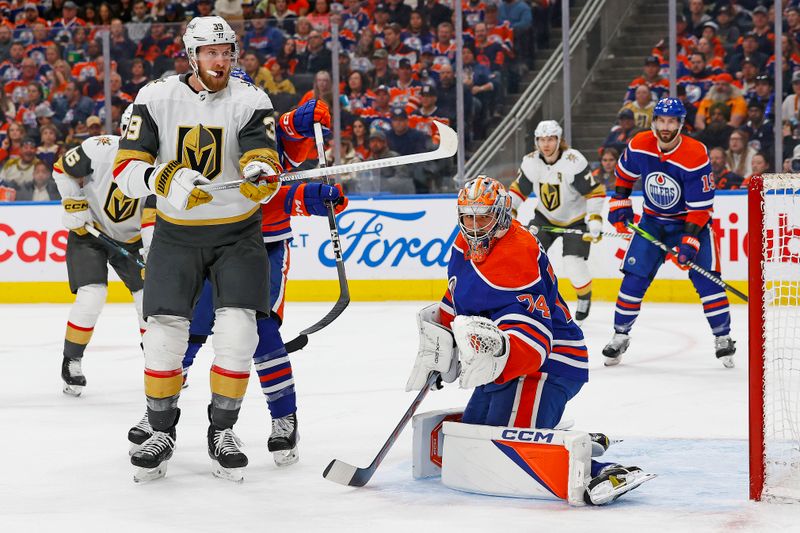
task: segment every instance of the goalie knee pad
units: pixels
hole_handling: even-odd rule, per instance
[[[217,309],[215,320],[215,331],[212,340],[215,356],[214,365],[236,372],[249,371],[251,360],[258,344],[258,339],[255,314],[255,310],[229,307]]]
[[[100,284],[93,284],[80,287],[77,292],[75,301],[70,310],[65,335],[64,356],[70,358],[81,358],[92,336],[94,327],[105,302],[107,294],[107,286]]]
[[[587,260],[579,256],[567,255],[563,257],[563,263],[565,274],[569,278],[571,283],[579,297],[587,294],[591,292],[591,275],[589,271]]]

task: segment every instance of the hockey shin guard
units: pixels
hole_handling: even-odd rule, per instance
[[[175,425],[178,414],[177,404],[183,380],[181,361],[187,345],[189,320],[181,317],[162,315],[155,315],[148,318],[148,327],[143,340],[145,351],[145,391],[147,398],[148,418],[153,429],[157,431],[167,431]]]
[[[729,303],[726,292],[718,286],[694,271],[690,271],[689,276],[702,303],[705,316],[714,335],[719,336],[728,335],[730,332],[730,320]]]
[[[219,428],[230,428],[236,422],[248,382],[252,354],[257,344],[255,311],[246,309],[227,307],[216,310],[216,330],[212,340],[215,353],[215,358],[210,373],[210,379],[212,398],[210,415],[212,424]]]
[[[616,304],[614,323],[615,332],[620,333],[629,333],[639,314],[642,300],[651,282],[649,279],[633,274],[625,272]]]
[[[105,302],[107,293],[107,286],[99,284],[93,284],[80,287],[77,292],[75,301],[70,310],[66,329],[63,354],[65,358],[78,359],[82,357],[86,347],[90,341],[97,320]]]
[[[259,340],[253,359],[259,377],[259,381],[273,419],[281,418],[296,411],[296,397],[291,365],[289,358],[280,335],[278,322],[272,317],[257,321]]]

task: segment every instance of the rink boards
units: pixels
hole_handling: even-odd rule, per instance
[[[451,246],[457,234],[454,195],[421,195],[368,198],[353,197],[347,210],[337,216],[352,299],[362,301],[439,299],[446,286],[446,268]],[[61,225],[61,207],[59,203],[21,203],[0,204],[0,303],[70,302],[73,298],[68,289],[65,254],[67,232]],[[338,295],[338,285],[327,223],[322,217],[294,217],[290,280],[287,287],[287,300],[292,301],[334,301]],[[746,191],[719,192],[715,201],[714,228],[719,242],[723,276],[729,283],[747,292],[747,226]],[[594,277],[593,291],[596,299],[614,301],[622,278],[618,270],[627,245],[625,240],[607,238],[592,247],[590,267]],[[683,271],[667,262],[646,296],[649,301],[696,302],[697,296]],[[128,301],[130,296],[112,271],[108,301]],[[556,272],[560,272],[561,244],[557,241],[550,253]],[[532,215],[535,199],[522,206],[520,218],[527,221]],[[574,295],[568,282],[559,286],[568,299]],[[641,212],[642,196],[634,196],[634,211]]]

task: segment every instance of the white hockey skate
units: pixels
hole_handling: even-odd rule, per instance
[[[268,440],[268,450],[273,453],[273,457],[275,464],[279,467],[291,466],[299,461],[299,455],[297,444],[299,441],[299,434],[297,430],[297,422],[296,413],[292,413],[286,416],[272,420],[272,432]]]
[[[615,366],[621,361],[621,357],[626,351],[630,343],[630,336],[627,334],[615,332],[611,340],[604,348],[602,353],[605,357],[604,366]]]
[[[734,368],[735,364],[733,358],[736,350],[735,345],[735,341],[728,335],[715,337],[715,352],[716,356],[722,363],[725,368]]]
[[[167,464],[173,453],[175,446],[175,431],[174,428],[169,432],[157,431],[141,445],[140,449],[135,452],[131,455],[131,463],[137,467],[133,477],[134,483],[139,483],[151,481],[164,477],[167,471]]]
[[[590,505],[604,505],[612,502],[624,494],[636,488],[649,480],[655,478],[656,474],[643,472],[639,467],[624,467],[620,465],[610,465],[601,471],[599,475],[590,481],[584,493],[584,502]]]
[[[223,429],[210,425],[208,431],[208,452],[212,462],[212,474],[218,478],[239,483],[244,481],[244,468],[249,463],[246,455],[241,452],[242,442],[235,434],[231,428]]]
[[[62,363],[61,375],[63,382],[62,393],[76,397],[80,396],[86,384],[86,380],[82,371],[80,358],[70,358],[64,357]]]

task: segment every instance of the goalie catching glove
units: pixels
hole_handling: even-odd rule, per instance
[[[443,382],[452,383],[458,375],[458,358],[452,331],[440,324],[439,315],[439,303],[428,305],[417,313],[417,321],[419,333],[419,347],[417,357],[411,374],[406,385],[405,391],[421,390],[425,384],[431,372],[439,372]]]
[[[147,182],[149,190],[157,195],[166,199],[173,207],[183,210],[189,210],[197,206],[210,202],[214,198],[210,194],[198,188],[197,185],[204,185],[212,182],[198,172],[186,166],[178,160],[173,160],[159,165],[154,168]]]
[[[466,316],[460,315],[455,317],[452,324],[454,337],[457,345],[461,367],[459,378],[459,384],[462,389],[469,389],[491,383],[502,373],[509,356],[510,343],[506,334],[502,331],[489,319],[479,316]]]
[[[279,169],[275,163],[270,160],[257,158],[246,164],[242,170],[242,175],[246,181],[241,184],[239,188],[241,194],[252,201],[257,203],[266,204],[273,198],[280,188]]]

